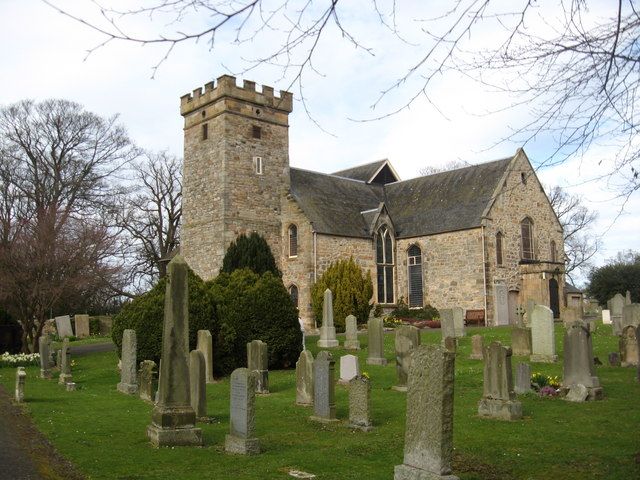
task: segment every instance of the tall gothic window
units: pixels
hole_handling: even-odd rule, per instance
[[[387,227],[383,226],[378,231],[376,238],[377,285],[378,303],[394,303],[394,270],[393,247],[393,241],[391,237],[391,233]]]
[[[292,301],[296,308],[298,308],[298,287],[293,284],[289,287],[289,291],[290,297]]]
[[[557,254],[556,245],[555,241],[552,240],[550,243],[550,256],[551,262],[557,262]]]
[[[409,298],[409,307],[423,307],[423,284],[422,261],[421,250],[418,245],[413,245],[407,250],[408,262]]]
[[[496,235],[496,264],[500,266],[503,265],[503,235],[500,231]]]
[[[527,260],[532,260],[535,258],[534,251],[534,245],[533,224],[532,220],[528,217],[527,217],[521,221],[521,237],[522,255],[522,259]]]
[[[293,224],[290,225],[288,230],[289,240],[289,257],[293,257],[297,256],[298,239],[297,232],[297,226]]]

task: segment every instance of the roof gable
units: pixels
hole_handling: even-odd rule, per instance
[[[362,181],[371,184],[377,184],[382,185],[394,182],[399,181],[400,177],[387,159],[382,160],[366,164],[335,172],[331,175],[340,177],[349,178]]]

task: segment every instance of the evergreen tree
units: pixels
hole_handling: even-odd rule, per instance
[[[276,265],[276,262],[271,250],[264,237],[253,231],[248,237],[242,233],[228,248],[224,258],[221,272],[230,273],[237,269],[248,268],[259,275],[268,271],[281,278],[281,274]]]

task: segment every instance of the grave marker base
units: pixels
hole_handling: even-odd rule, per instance
[[[509,401],[484,398],[480,400],[478,407],[478,415],[485,417],[489,417],[502,420],[517,420],[522,418],[522,404],[518,401]]]
[[[533,354],[529,357],[531,362],[546,363],[555,363],[558,359],[557,355],[547,355],[537,354]]]
[[[242,438],[228,434],[225,437],[225,451],[228,453],[248,455],[260,454],[260,449],[259,440],[256,438]]]
[[[386,358],[367,358],[366,363],[366,364],[371,365],[376,365],[383,366],[387,365],[387,361]]]
[[[394,480],[459,480],[459,477],[452,475],[442,475],[424,470],[404,464],[402,465],[398,465],[394,467]]]
[[[125,383],[121,382],[117,384],[117,390],[122,393],[132,395],[137,393],[138,391],[138,385]]]
[[[155,425],[149,425],[147,429],[147,435],[153,447],[172,446],[201,446],[203,442],[201,429],[197,428],[178,428],[174,429],[168,428],[164,429]]]

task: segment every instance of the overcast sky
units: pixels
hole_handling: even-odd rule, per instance
[[[375,55],[354,46],[335,31],[323,39],[313,63],[318,72],[308,71],[303,80],[307,108],[319,127],[308,116],[295,87],[291,87],[296,98],[290,120],[290,164],[295,167],[330,172],[387,157],[404,180],[418,175],[420,167],[443,165],[456,159],[476,163],[512,156],[520,144],[498,141],[527,120],[527,106],[487,115],[515,100],[486,90],[460,74],[449,74],[437,79],[429,91],[429,100],[420,96],[410,108],[382,120],[367,122],[355,121],[383,115],[402,105],[414,93],[417,83],[409,81],[387,95],[374,111],[371,107],[379,96],[415,60],[425,25],[417,21],[432,12],[421,11],[427,2],[406,2],[416,12],[409,12],[399,26],[405,34],[402,39],[373,34],[380,25],[353,0],[342,18]],[[242,50],[231,44],[232,34],[220,35],[212,52],[204,41],[177,46],[152,77],[152,69],[164,55],[165,47],[113,42],[87,56],[87,51],[105,39],[81,24],[63,16],[39,0],[0,0],[0,104],[5,105],[24,99],[65,98],[79,102],[88,109],[103,116],[118,114],[135,142],[145,148],[182,154],[182,119],[179,114],[179,97],[223,74],[241,71],[248,53],[258,57],[270,45],[268,36],[260,42],[245,42]],[[611,188],[611,181],[589,182],[611,159],[610,146],[594,146],[582,157],[555,167],[541,168],[537,173],[545,185],[561,185],[573,193],[583,195],[587,206],[599,212],[596,232],[602,234],[603,247],[595,262],[600,263],[624,249],[640,250],[638,239],[640,232],[640,191],[630,198],[619,216],[621,205]],[[286,90],[292,76],[282,79],[279,69],[264,65],[238,77]],[[545,160],[550,148],[548,138],[541,136],[524,146],[534,166]],[[89,1],[51,0],[75,13],[100,22],[94,5]],[[152,36],[162,20],[124,24],[141,36]],[[492,42],[494,32],[487,27],[472,38],[476,45]],[[202,15],[186,19],[183,28],[205,25],[207,18]],[[166,32],[176,28],[168,25]]]

